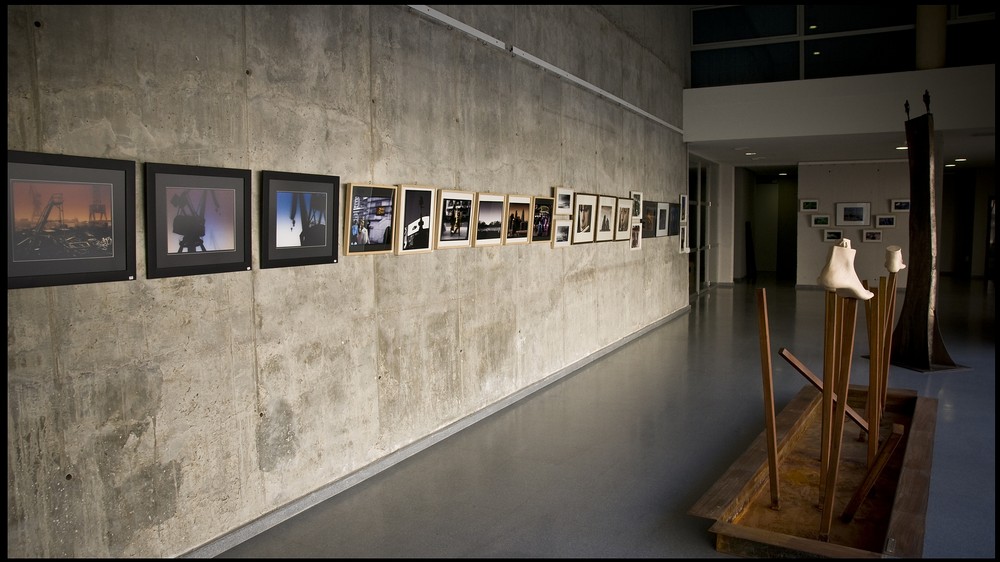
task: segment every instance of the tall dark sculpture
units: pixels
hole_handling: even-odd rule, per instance
[[[892,338],[892,364],[918,371],[948,370],[958,367],[949,354],[942,340],[936,316],[938,279],[935,204],[935,173],[933,117],[929,109],[930,97],[926,90],[922,97],[928,113],[920,117],[909,119],[909,101],[904,105],[908,118],[905,124],[910,177],[909,258],[908,262],[909,274],[899,321]]]

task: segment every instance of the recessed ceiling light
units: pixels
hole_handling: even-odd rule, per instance
[[[896,147],[896,150],[908,150],[908,147],[904,145],[905,146],[900,146]]]
[[[746,152],[745,155],[748,156],[753,156],[757,154],[756,152]]]
[[[816,56],[820,55],[820,51],[814,51],[813,50],[812,55]]]
[[[786,176],[789,174],[786,172],[779,172],[778,176]]]
[[[965,158],[957,158],[956,157],[955,162],[964,162],[968,160]]]
[[[948,163],[950,164],[945,164],[945,167],[956,167],[956,164]]]

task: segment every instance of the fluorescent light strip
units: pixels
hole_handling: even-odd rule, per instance
[[[683,134],[683,130],[621,99],[586,81],[524,51],[512,45],[508,46],[503,42],[442,13],[423,5],[410,5],[409,7],[433,19],[437,20],[478,39],[488,44],[507,51],[514,55],[534,64],[584,88],[600,96],[616,103],[631,111],[658,123],[676,132]]]

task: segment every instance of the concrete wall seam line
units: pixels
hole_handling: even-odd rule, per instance
[[[483,32],[424,5],[407,5],[412,9],[476,38],[488,44],[507,51],[516,57],[521,58],[555,74],[623,107],[637,114],[653,121],[683,135],[683,130],[608,92],[598,87],[515,46],[507,44]]]

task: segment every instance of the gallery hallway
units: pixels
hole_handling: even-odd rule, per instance
[[[778,411],[808,382],[775,353],[784,346],[818,374],[822,369],[823,291],[759,282],[716,287],[691,302],[691,311],[658,327],[544,389],[219,555],[236,558],[281,557],[391,558],[538,557],[570,558],[665,557],[729,557],[715,551],[709,522],[687,512],[764,428],[755,288],[766,286]],[[995,558],[995,295],[992,281],[941,278],[938,312],[943,342],[961,369],[924,373],[891,367],[888,387],[910,389],[939,401],[926,522],[924,557]],[[867,342],[861,306],[851,383],[867,384]],[[905,295],[900,291],[896,315]]]

